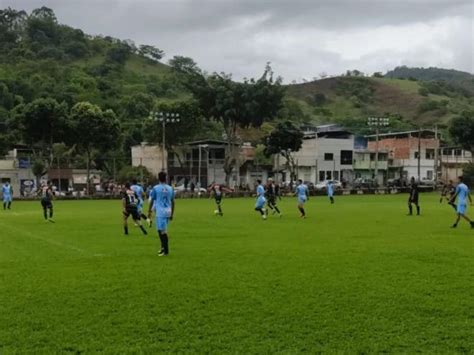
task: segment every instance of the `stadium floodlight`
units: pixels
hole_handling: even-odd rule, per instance
[[[166,135],[165,136],[166,128],[167,123],[180,123],[180,117],[179,113],[162,112],[152,111],[149,117],[153,121],[162,123],[162,171],[165,171],[165,165]]]
[[[375,166],[374,170],[375,180],[378,186],[378,166],[379,144],[379,131],[380,127],[385,127],[389,126],[391,120],[387,117],[368,117],[367,124],[372,127],[375,127],[376,135],[375,159]]]

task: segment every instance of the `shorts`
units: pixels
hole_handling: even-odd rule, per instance
[[[12,197],[11,195],[7,196],[4,195],[3,198],[3,202],[12,202]]]
[[[222,201],[222,196],[216,196],[215,199],[216,204],[220,204]]]
[[[266,202],[266,201],[265,197],[261,196],[262,197],[258,197],[255,207],[255,208],[259,209],[263,208]]]
[[[412,198],[410,195],[408,202],[409,203],[418,204],[419,199],[418,198],[418,194],[417,194]]]
[[[307,197],[305,196],[298,196],[298,204],[303,204],[307,201]]]
[[[269,196],[268,199],[268,204],[274,206],[272,205],[276,205],[276,200],[275,196]]]
[[[157,215],[156,220],[156,226],[157,230],[162,232],[167,230],[170,218],[168,217],[158,217]]]
[[[133,220],[140,220],[140,215],[137,208],[132,208],[128,207],[130,208],[126,208],[125,212],[123,212],[124,216],[127,217],[132,216]]]
[[[144,204],[144,201],[142,200],[140,200],[137,205],[137,208],[138,212],[142,212]]]
[[[54,207],[52,205],[52,204],[51,200],[47,200],[43,199],[41,200],[41,204],[43,208],[43,209],[50,208]]]
[[[465,215],[467,209],[467,205],[465,204],[458,204],[456,210],[457,214],[461,215]]]

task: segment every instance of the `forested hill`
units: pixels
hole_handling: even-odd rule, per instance
[[[193,116],[193,106],[181,104],[190,102],[191,96],[168,65],[163,63],[164,52],[153,46],[136,44],[132,41],[103,36],[93,36],[58,22],[53,11],[43,7],[30,13],[9,9],[0,10],[0,151],[5,151],[14,143],[42,142],[46,139],[43,133],[30,138],[28,128],[37,133],[37,126],[26,127],[29,112],[37,112],[48,105],[59,112],[70,112],[74,105],[80,102],[90,102],[105,111],[110,109],[120,123],[120,152],[127,157],[131,145],[158,136],[152,131],[144,129],[144,121],[153,109],[164,105],[173,109],[178,102],[184,115]],[[446,123],[454,116],[465,110],[474,110],[473,92],[468,88],[473,79],[466,73],[433,68],[425,69],[397,68],[385,76],[378,74],[370,78],[355,70],[342,76],[287,86],[283,106],[276,116],[276,120],[290,119],[299,123],[317,123],[338,122],[359,133],[366,132],[366,117],[372,115],[390,115],[393,119],[392,129],[412,127],[421,124]],[[183,141],[207,137],[222,137],[223,130],[220,124],[205,121],[191,122],[189,128],[169,133]],[[257,142],[262,139],[262,132],[268,132],[275,123],[271,122],[262,130],[241,130],[241,138]],[[172,64],[195,65],[190,58],[176,57],[171,59]],[[60,130],[56,128],[57,136],[47,138],[61,141]],[[37,105],[31,106],[37,99],[49,99]]]

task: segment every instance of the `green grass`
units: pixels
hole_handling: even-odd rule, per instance
[[[406,217],[406,195],[336,197],[336,205],[330,205],[325,197],[312,198],[307,204],[308,220],[299,220],[293,197],[280,202],[285,216],[262,221],[253,210],[252,199],[228,199],[224,201],[224,218],[213,216],[214,205],[210,200],[178,200],[175,220],[170,227],[170,257],[157,258],[158,240],[154,233],[145,238],[133,227],[129,238],[122,235],[119,201],[55,201],[56,224],[44,223],[38,202],[16,202],[12,211],[0,212],[0,353],[131,352],[294,353],[305,352],[399,352],[474,353],[474,306],[474,231],[462,223],[457,230],[449,229],[454,217],[450,207],[438,203],[437,196],[422,194],[423,216]]]

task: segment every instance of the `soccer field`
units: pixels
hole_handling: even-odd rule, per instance
[[[307,220],[299,219],[295,198],[286,198],[279,204],[284,214],[282,219],[271,216],[264,222],[253,209],[254,199],[226,199],[223,204],[224,217],[214,216],[213,200],[177,200],[175,219],[170,226],[170,257],[158,258],[159,240],[154,229],[146,238],[132,225],[128,238],[122,233],[120,201],[55,201],[55,224],[43,222],[40,202],[14,202],[12,211],[0,211],[0,353],[21,352],[211,352],[215,353],[332,352],[474,352],[474,232],[462,221],[457,230],[450,230],[455,214],[446,203],[440,204],[437,195],[421,194],[422,216],[407,217],[406,196],[336,196],[336,205],[330,205],[326,197],[313,197],[307,204]]]

